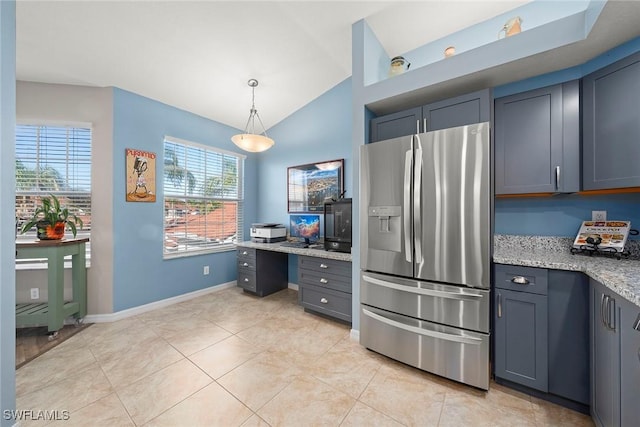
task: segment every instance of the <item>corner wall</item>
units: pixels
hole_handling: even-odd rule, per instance
[[[55,124],[70,123],[84,123],[92,125],[92,214],[91,247],[92,257],[87,279],[88,314],[105,314],[113,312],[113,207],[112,202],[113,186],[110,178],[113,174],[113,165],[114,161],[111,148],[113,136],[113,89],[67,85],[61,85],[26,82],[18,82],[16,112],[18,122],[38,123],[42,122]],[[17,284],[20,290],[26,287],[27,277],[36,277],[44,284],[40,290],[42,296],[46,295],[46,270],[17,272]],[[72,287],[69,282],[67,291]]]

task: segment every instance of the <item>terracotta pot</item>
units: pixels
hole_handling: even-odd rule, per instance
[[[43,240],[59,240],[63,238],[65,233],[65,225],[66,225],[64,221],[60,221],[52,225],[47,221],[39,221],[36,225],[37,235],[38,239]]]

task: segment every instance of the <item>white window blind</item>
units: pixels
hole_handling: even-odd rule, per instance
[[[31,125],[17,125],[16,130],[16,218],[18,227],[30,219],[41,197],[53,194],[60,200],[61,204],[67,207],[84,222],[83,229],[78,229],[77,237],[89,237],[91,229],[91,128],[85,127]],[[37,236],[34,228],[22,236],[17,230],[17,238],[33,241]],[[34,262],[31,260],[16,260],[21,263]],[[91,255],[87,244],[87,258]],[[71,231],[67,230],[67,236],[71,236]]]
[[[165,137],[163,181],[164,197],[164,252],[165,258],[201,252],[215,252],[235,249],[235,244],[243,239],[243,169],[245,156],[170,137]]]

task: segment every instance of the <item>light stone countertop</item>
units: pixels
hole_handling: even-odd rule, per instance
[[[352,261],[352,257],[351,253],[347,253],[331,251],[326,251],[323,247],[313,248],[301,248],[287,247],[283,246],[279,243],[257,243],[249,241],[245,241],[237,244],[237,247],[244,247],[265,250],[288,253],[299,255],[316,257],[350,262]]]
[[[583,272],[629,301],[640,307],[640,259],[616,259],[611,257],[593,256],[577,254],[573,255],[569,250],[574,239],[547,237],[515,236],[495,235],[494,240],[494,248],[493,259],[495,263]],[[630,251],[634,253],[635,247]]]

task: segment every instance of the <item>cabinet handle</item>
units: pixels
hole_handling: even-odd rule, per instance
[[[323,297],[324,298],[321,298],[320,302],[324,304],[327,304],[328,302],[328,300],[327,299]]]
[[[639,314],[635,322],[634,321],[633,329],[637,331],[640,331],[640,314]]]
[[[320,268],[327,269],[328,267],[329,266],[323,263],[321,263],[320,266]]]
[[[511,282],[518,284],[522,284],[525,285],[530,283],[530,281],[526,278],[522,276],[514,276],[511,280]]]
[[[607,296],[608,303],[607,305],[608,323],[607,325],[611,331],[615,331],[616,329],[615,303],[615,299],[608,297]]]
[[[245,262],[243,264],[244,268],[245,267],[249,266],[249,264]]]
[[[607,323],[605,319],[604,309],[605,305],[605,302],[608,297],[603,293],[601,296],[601,308],[600,306],[601,321],[603,325],[607,326]]]
[[[321,283],[326,284],[328,283],[328,280],[324,278],[321,278],[320,281]]]
[[[244,282],[249,282],[249,279],[248,278],[244,278]]]
[[[243,251],[242,254],[243,255],[248,255],[248,252],[247,251]]]
[[[427,130],[427,118],[423,118],[423,132],[427,132],[428,128]]]
[[[497,307],[498,313],[498,318],[501,318],[502,316],[502,298],[500,293],[498,293],[498,309]]]
[[[556,186],[556,190],[560,190],[560,179],[561,177],[560,166],[556,166],[555,169]]]

